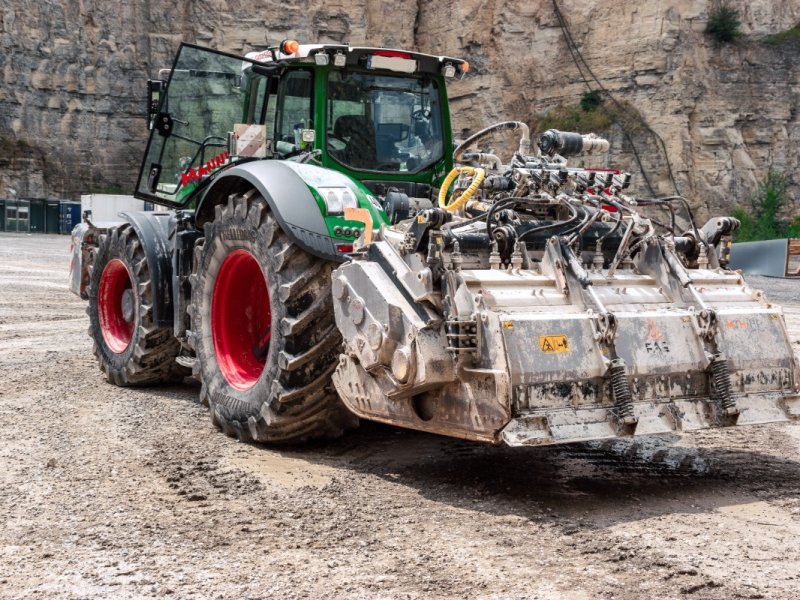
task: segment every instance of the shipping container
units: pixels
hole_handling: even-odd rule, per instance
[[[50,200],[46,202],[45,211],[45,233],[52,234],[59,234],[60,232],[59,222],[60,216],[60,206],[63,201],[57,200]]]
[[[70,234],[74,227],[81,222],[81,203],[74,201],[62,201],[59,207],[60,211],[59,220],[59,231],[63,234]]]
[[[4,205],[3,210],[5,222],[4,225],[4,231],[13,232],[29,232],[30,226],[30,201],[26,200],[14,200],[6,199]]]
[[[70,202],[56,199],[30,199],[26,201],[29,203],[28,231],[31,233],[38,233],[57,234],[61,233],[61,204]],[[23,231],[24,224],[19,221],[24,215],[24,211],[20,212],[18,207],[18,221],[16,230],[11,223],[8,231]],[[77,211],[80,212],[79,203],[73,203],[78,205]]]
[[[45,199],[28,199],[30,209],[29,214],[29,227],[28,231],[32,233],[45,233]]]
[[[56,234],[70,234],[72,230],[82,219],[82,202],[71,200],[47,199],[30,199],[22,200],[0,199],[0,232],[22,232]],[[92,220],[98,222],[121,221],[117,214],[121,211],[149,210],[143,203],[126,196],[94,195],[96,210],[100,220],[93,216]],[[84,196],[85,199],[92,196]]]

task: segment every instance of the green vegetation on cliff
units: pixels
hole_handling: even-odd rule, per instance
[[[617,120],[611,112],[604,108],[586,111],[577,106],[559,106],[538,117],[536,130],[543,131],[551,128],[565,131],[586,132],[597,132],[606,130]]]
[[[706,28],[706,32],[712,36],[718,43],[730,43],[742,35],[740,29],[741,23],[738,9],[731,6],[726,2],[722,2],[714,7],[710,10]]]
[[[800,40],[800,23],[794,27],[777,33],[766,36],[763,41],[768,44],[777,46],[791,41]]]
[[[790,220],[780,218],[780,212],[789,199],[787,192],[788,182],[786,176],[781,170],[770,168],[765,178],[759,186],[758,190],[751,203],[751,208],[736,207],[732,213],[733,217],[741,221],[741,226],[735,237],[738,242],[775,239],[790,237],[800,239],[800,216],[796,216]]]

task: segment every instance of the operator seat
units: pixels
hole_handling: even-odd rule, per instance
[[[409,125],[402,123],[379,123],[377,129],[376,139],[377,155],[377,159],[379,163],[387,163],[401,159],[398,149],[397,144],[403,142],[407,142],[409,134]]]
[[[376,164],[376,143],[374,127],[371,119],[363,115],[342,115],[335,121],[333,135],[346,142],[346,146],[338,155],[343,162],[350,166],[358,168],[373,168]]]

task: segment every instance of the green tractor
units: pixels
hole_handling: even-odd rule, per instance
[[[283,41],[278,47],[240,57],[184,43],[166,79],[149,82],[150,137],[134,194],[168,209],[164,212],[127,212],[114,224],[82,223],[76,230],[71,289],[87,300],[95,355],[109,382],[122,386],[157,384],[195,375],[216,426],[244,441],[289,442],[337,436],[363,418],[474,440],[513,445],[536,445],[787,420],[800,415],[799,374],[780,310],[726,268],[726,247],[739,222],[722,216],[697,228],[683,198],[637,199],[629,195],[630,175],[616,170],[569,167],[566,157],[607,150],[608,142],[593,135],[546,131],[533,152],[526,124],[504,121],[474,134],[454,149],[445,81],[469,70],[463,60],[396,50]],[[507,163],[481,144],[490,133],[518,131],[520,143]]]
[[[89,300],[90,330],[98,363],[110,382],[119,385],[144,385],[177,380],[193,371],[202,383],[201,400],[208,404],[215,424],[242,439],[278,441],[337,435],[356,421],[338,399],[330,381],[343,342],[334,322],[330,272],[348,258],[367,221],[345,217],[354,209],[376,228],[430,204],[431,189],[452,169],[452,139],[444,77],[460,76],[468,68],[463,60],[407,52],[342,45],[302,45],[286,40],[278,47],[241,57],[183,43],[167,78],[148,82],[151,134],[134,195],[173,210],[169,212],[129,212],[121,215],[125,222],[112,227],[79,226],[72,289]],[[375,196],[397,198],[388,215]]]

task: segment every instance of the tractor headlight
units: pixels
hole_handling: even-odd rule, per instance
[[[358,208],[358,203],[356,197],[347,187],[322,187],[317,190],[325,202],[327,215],[343,215],[345,208]]]

